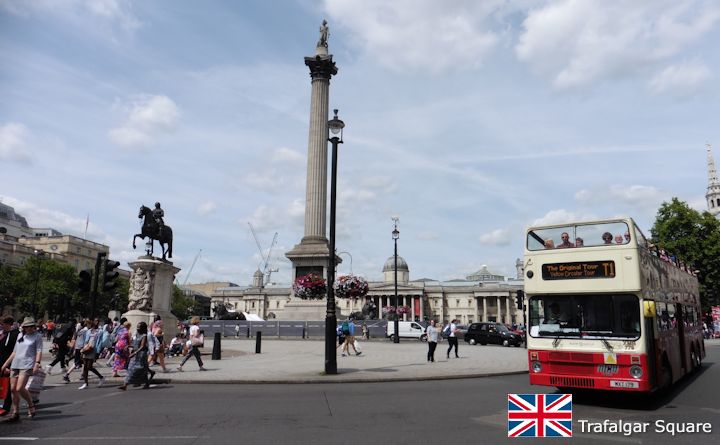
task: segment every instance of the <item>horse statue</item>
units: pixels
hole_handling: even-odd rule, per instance
[[[152,255],[154,251],[154,241],[157,241],[162,249],[162,259],[166,260],[166,253],[168,258],[172,258],[172,244],[173,236],[171,227],[163,224],[156,223],[152,209],[142,205],[139,212],[138,218],[144,218],[140,234],[134,235],[133,242],[133,249],[136,249],[136,240],[139,236],[142,240],[147,237],[151,240],[148,254]],[[167,250],[165,246],[167,243]]]

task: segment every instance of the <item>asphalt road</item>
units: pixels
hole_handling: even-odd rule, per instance
[[[41,407],[35,420],[24,420],[18,424],[0,423],[0,443],[25,443],[19,439],[59,443],[92,443],[171,444],[175,445],[200,443],[293,444],[452,443],[547,443],[553,439],[507,439],[507,393],[554,392],[552,388],[533,387],[528,384],[526,374],[500,377],[442,381],[284,385],[226,385],[198,384],[158,385],[147,390],[132,389],[125,393],[113,387],[78,390],[75,384],[50,388],[42,393]],[[667,396],[648,398],[622,396],[618,394],[574,394],[573,409],[573,443],[690,444],[720,443],[720,346],[708,347],[708,356],[701,371],[684,380]],[[596,422],[604,421],[649,422],[648,432],[625,436],[621,433],[598,434],[581,431],[580,419]],[[712,433],[670,435],[653,431],[656,419],[668,422],[710,422]]]

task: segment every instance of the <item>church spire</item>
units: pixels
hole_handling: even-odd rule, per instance
[[[706,143],[707,151],[708,181],[708,186],[706,195],[708,210],[710,213],[716,216],[720,215],[720,182],[712,153],[711,145]]]

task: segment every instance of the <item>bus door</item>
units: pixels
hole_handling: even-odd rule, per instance
[[[685,326],[684,321],[686,317],[683,312],[683,308],[682,304],[675,304],[676,310],[675,309],[676,318],[676,324],[678,331],[679,347],[681,362],[681,366],[686,374],[690,369],[685,338]]]
[[[647,371],[650,378],[650,383],[653,387],[657,386],[659,381],[657,372],[659,372],[657,365],[658,353],[656,346],[656,337],[655,332],[657,323],[656,318],[657,316],[655,302],[650,300],[645,300],[643,303],[643,312],[645,345],[647,353]]]

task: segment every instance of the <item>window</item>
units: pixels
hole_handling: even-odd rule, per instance
[[[456,299],[456,305],[458,308],[460,304],[460,300],[458,299]]]
[[[470,299],[468,301],[468,307],[472,307],[472,301],[474,300]]]

